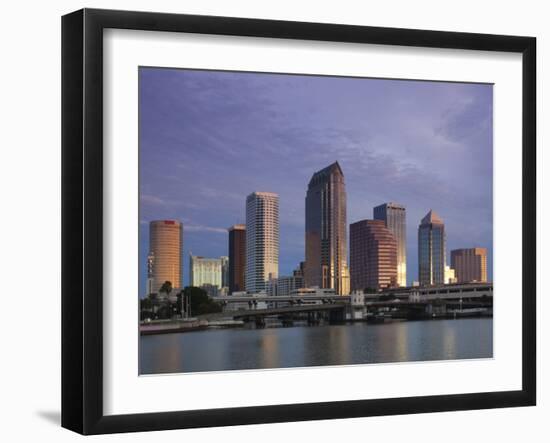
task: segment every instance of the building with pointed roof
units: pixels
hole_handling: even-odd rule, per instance
[[[346,194],[344,176],[343,172],[338,162],[334,163],[314,173],[309,181],[306,198],[305,255],[306,259],[305,270],[305,286],[334,289],[338,295],[349,295],[349,274],[347,262],[347,223]]]
[[[421,286],[426,286],[438,284],[444,284],[445,280],[446,252],[446,236],[444,222],[435,211],[430,210],[424,218],[422,219],[418,229],[418,250],[419,282]]]

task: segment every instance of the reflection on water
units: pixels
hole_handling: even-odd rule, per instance
[[[272,368],[417,361],[476,358],[491,358],[493,353],[492,319],[488,318],[401,322],[381,324],[369,324],[361,323],[326,326],[255,329],[221,329],[140,337],[140,374]]]

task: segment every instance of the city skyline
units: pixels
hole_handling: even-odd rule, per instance
[[[348,199],[347,224],[369,217],[373,207],[385,202],[398,201],[407,208],[407,283],[417,279],[416,240],[415,232],[422,215],[432,206],[445,218],[449,250],[476,246],[488,248],[488,279],[492,280],[492,162],[491,133],[492,91],[488,85],[482,85],[299,76],[146,69],[140,71],[140,106],[144,104],[140,119],[140,277],[145,288],[145,265],[148,251],[147,224],[152,219],[175,218],[183,222],[184,255],[190,250],[208,258],[227,255],[227,226],[244,222],[244,197],[256,189],[270,190],[280,195],[280,248],[279,275],[289,275],[304,258],[304,200],[307,183],[312,174],[336,160],[345,171]],[[415,142],[399,143],[390,136],[403,128],[410,135],[411,119],[391,117],[396,128],[378,127],[368,119],[360,125],[355,117],[345,122],[337,116],[345,107],[364,108],[365,113],[380,123],[372,108],[380,109],[381,89],[386,100],[381,113],[388,117],[385,108],[405,114],[415,100],[429,103],[413,119],[433,117],[428,129],[442,144],[425,143],[427,153],[418,149],[417,157],[405,154],[426,138],[420,134]],[[486,116],[471,134],[464,134],[473,117]],[[361,105],[350,97],[352,83],[360,98],[371,98]],[[460,183],[460,164],[475,175]],[[411,103],[397,103],[403,90]],[[330,106],[318,107],[321,94]],[[185,266],[183,282],[188,283],[190,274]],[[297,114],[309,106],[313,112]],[[426,155],[434,156],[426,164]],[[293,118],[283,118],[287,111]],[[189,126],[199,121],[198,128]],[[288,110],[291,105],[299,109]]]

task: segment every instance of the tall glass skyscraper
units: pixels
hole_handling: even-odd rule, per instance
[[[442,219],[431,209],[428,214],[423,218],[418,229],[418,252],[419,274],[419,282],[421,286],[440,284],[444,284],[445,280],[446,252],[446,237],[444,224]]]
[[[373,217],[377,220],[383,220],[386,226],[392,233],[397,243],[397,286],[407,286],[407,271],[406,264],[407,260],[406,251],[406,211],[404,206],[394,202],[390,202],[376,206],[373,210]]]
[[[277,194],[266,192],[254,192],[247,197],[246,204],[246,266],[245,275],[247,292],[256,293],[265,290],[267,282],[271,279],[278,277],[279,241],[279,198]]]
[[[308,186],[306,197],[305,255],[306,259],[305,270],[305,287],[333,288],[337,294],[344,295],[349,294],[349,272],[347,264],[347,230],[346,195],[344,177],[340,164],[336,162],[313,174]]]

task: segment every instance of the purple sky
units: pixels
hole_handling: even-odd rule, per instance
[[[372,216],[372,207],[392,200],[405,205],[407,210],[407,282],[417,279],[417,228],[421,218],[432,208],[442,217],[446,225],[448,263],[451,249],[478,246],[488,248],[489,279],[492,279],[492,85],[479,84],[245,73],[142,68],[139,75],[140,133],[140,292],[145,289],[145,267],[148,248],[148,221],[175,217],[184,223],[184,284],[189,283],[188,254],[211,256],[227,255],[227,226],[245,221],[245,197],[253,191],[277,192],[280,197],[280,252],[279,275],[288,275],[304,257],[304,207],[307,185],[312,173],[338,160],[345,174],[348,204],[348,224]]]

